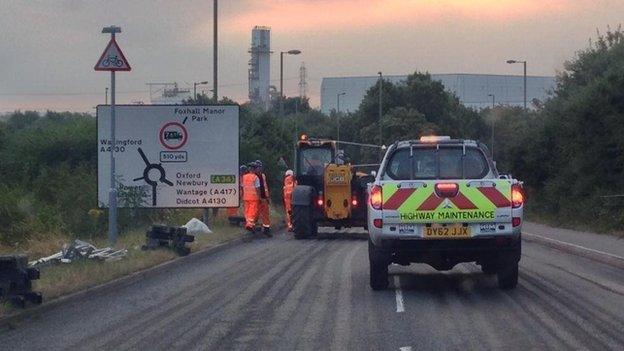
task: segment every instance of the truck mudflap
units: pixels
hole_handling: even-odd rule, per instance
[[[395,224],[408,223],[419,224],[442,223],[500,223],[511,222],[512,216],[511,191],[513,181],[506,179],[493,179],[489,180],[434,180],[412,181],[382,181],[382,215],[384,224]]]

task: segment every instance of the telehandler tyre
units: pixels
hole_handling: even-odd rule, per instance
[[[294,205],[293,208],[293,217],[294,237],[297,239],[306,239],[311,237],[316,236],[318,229],[318,225],[314,220],[311,206]]]

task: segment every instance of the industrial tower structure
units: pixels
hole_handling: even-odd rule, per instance
[[[307,70],[305,66],[305,62],[302,62],[299,71],[299,96],[302,100],[307,97]]]
[[[249,98],[251,103],[262,107],[265,111],[269,109],[270,105],[270,54],[272,53],[270,49],[270,27],[259,26],[255,26],[252,31],[251,47],[249,51],[251,58],[249,62],[248,78],[249,80]]]

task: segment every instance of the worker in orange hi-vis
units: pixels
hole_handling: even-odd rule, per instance
[[[296,181],[292,170],[286,170],[283,185],[283,193],[285,216],[287,226],[287,230],[291,232],[293,231],[292,216],[292,195],[294,188],[296,185]]]
[[[238,221],[239,211],[240,206],[238,207],[231,207],[227,208],[227,214],[228,220],[231,224],[236,225],[238,225]],[[245,165],[241,165],[239,169],[239,173],[240,177],[239,179],[241,179],[239,190],[239,198],[242,194],[242,178],[248,171],[248,167]]]
[[[255,163],[257,165],[256,169],[256,173],[260,180],[260,203],[259,214],[262,224],[263,229],[263,233],[268,237],[272,237],[270,226],[270,201],[269,190],[267,181],[266,176],[263,171],[263,165],[260,160],[256,160]]]
[[[244,207],[244,211],[246,223],[245,228],[249,231],[253,233],[258,217],[260,202],[260,185],[261,183],[259,177],[254,172],[254,167],[252,164],[251,171],[242,176],[242,187]]]

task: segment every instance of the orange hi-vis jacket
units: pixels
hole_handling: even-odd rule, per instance
[[[290,203],[292,195],[292,193],[296,184],[296,183],[295,179],[293,175],[289,175],[284,178],[283,194],[284,200],[288,205]]]
[[[242,176],[242,181],[243,201],[260,201],[260,190],[259,192],[260,184],[260,179],[256,174],[252,173],[248,173]]]
[[[270,198],[268,185],[265,173],[261,173],[257,175],[260,179],[261,184],[260,189],[260,197],[263,199],[268,199]]]

